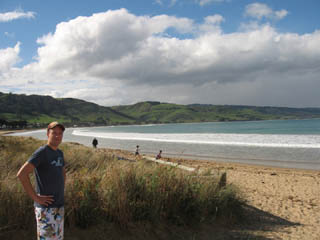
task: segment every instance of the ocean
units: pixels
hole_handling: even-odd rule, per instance
[[[78,142],[85,145],[91,146],[91,142],[94,137],[98,139],[99,143],[98,147],[102,147],[134,151],[136,146],[139,145],[141,153],[155,155],[161,150],[163,151],[162,156],[173,157],[179,157],[215,161],[244,163],[278,167],[320,170],[320,119],[309,119],[305,120],[281,120],[257,121],[220,122],[143,125],[117,126],[80,128],[68,128],[64,135],[64,142]],[[46,139],[46,130],[38,130],[33,132],[17,133],[13,135],[19,135],[32,136],[41,139]]]

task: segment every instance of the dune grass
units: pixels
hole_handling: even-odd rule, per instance
[[[237,222],[241,218],[243,201],[240,197],[240,191],[231,185],[221,186],[218,178],[208,172],[202,174],[196,173],[189,173],[174,167],[163,166],[141,160],[136,162],[126,161],[121,161],[110,151],[99,150],[72,143],[63,143],[60,148],[64,151],[65,159],[67,163],[67,176],[65,196],[66,207],[66,228],[78,228],[85,229],[112,223],[122,228],[126,228],[132,224],[139,223],[157,224],[161,222],[169,225],[182,226],[193,226],[203,223],[228,224]],[[35,228],[35,224],[32,201],[28,197],[15,176],[20,167],[39,146],[46,142],[27,137],[18,137],[0,136],[0,233],[5,231],[21,229],[32,232]]]

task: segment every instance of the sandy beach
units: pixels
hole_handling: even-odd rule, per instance
[[[263,236],[267,239],[320,239],[320,171],[293,169],[289,169],[240,164],[178,159],[165,159],[168,161],[178,162],[182,165],[192,167],[201,170],[210,168],[215,171],[227,173],[227,182],[235,185],[239,187],[244,197],[247,201],[248,207],[252,215],[249,216],[248,231],[253,232],[259,236]]]

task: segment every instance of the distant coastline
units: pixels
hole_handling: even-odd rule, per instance
[[[107,107],[79,99],[67,98],[54,98],[49,96],[33,95],[28,96],[23,94],[0,93],[0,104],[1,108],[0,117],[0,129],[5,127],[10,129],[19,128],[45,128],[47,124],[53,121],[60,121],[68,127],[83,127],[146,124],[185,123],[218,122],[251,121],[288,119],[307,119],[320,118],[320,108],[299,108],[260,106],[230,105],[196,104],[191,104],[185,105],[172,103],[149,101],[134,103],[136,104]]]

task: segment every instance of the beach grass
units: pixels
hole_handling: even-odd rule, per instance
[[[65,194],[66,210],[66,229],[90,229],[110,224],[125,230],[133,224],[142,223],[152,225],[161,223],[170,226],[181,226],[185,227],[211,223],[225,225],[239,222],[243,215],[243,200],[239,189],[229,184],[221,185],[219,175],[213,174],[209,171],[202,173],[195,172],[191,173],[171,166],[164,166],[142,160],[134,161],[134,155],[127,152],[125,160],[119,160],[119,155],[113,151],[104,149],[95,149],[74,143],[63,143],[60,148],[64,153],[67,164],[67,177]],[[35,224],[32,201],[26,194],[16,177],[17,171],[36,149],[46,142],[29,137],[0,136],[0,222],[0,236],[7,231],[21,230],[29,232],[35,230]]]

